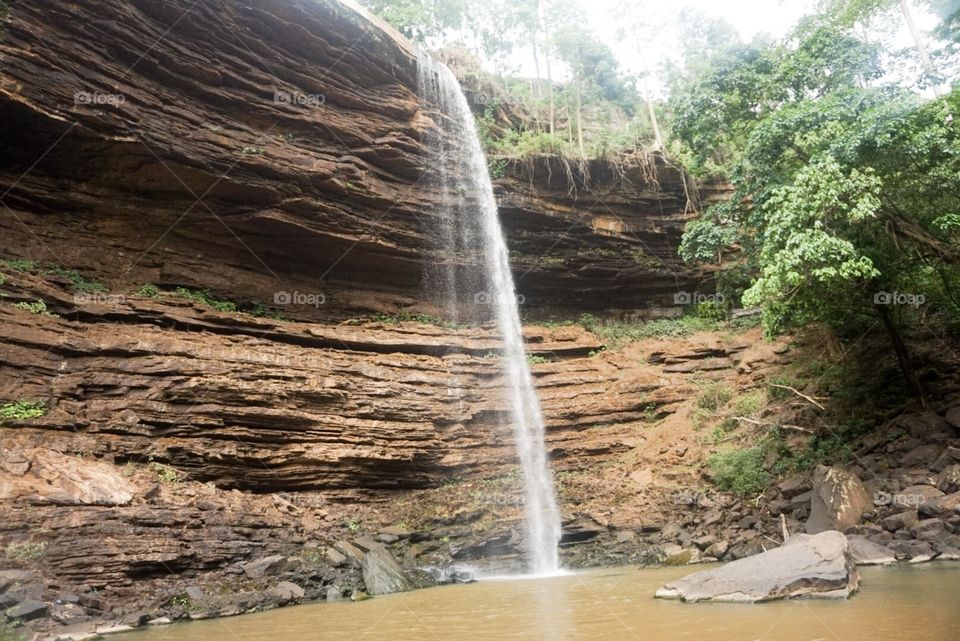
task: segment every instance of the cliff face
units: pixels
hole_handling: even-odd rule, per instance
[[[515,467],[493,330],[363,320],[372,312],[431,309],[423,290],[436,193],[424,182],[426,151],[420,142],[431,123],[418,105],[416,53],[402,38],[345,4],[331,1],[121,0],[81,3],[38,0],[13,4],[0,35],[0,256],[9,261],[0,266],[0,402],[40,401],[44,415],[0,423],[0,498],[3,502],[0,548],[45,551],[33,563],[45,578],[30,587],[40,597],[73,585],[105,590],[84,602],[85,616],[104,616],[122,600],[127,611],[158,605],[126,602],[149,579],[159,598],[176,595],[184,579],[215,571],[244,576],[238,564],[265,554],[290,554],[346,536],[357,509],[372,510],[371,523],[389,523],[396,497],[449,482],[507,476]],[[543,160],[510,166],[496,185],[520,291],[531,314],[572,316],[582,311],[659,305],[697,279],[677,263],[675,248],[689,206],[682,176],[661,160],[618,173],[602,162],[589,166],[590,180]],[[528,330],[529,351],[550,361],[534,368],[547,422],[550,453],[558,468],[605,460],[636,445],[635,425],[688,396],[690,389],[622,355],[585,358],[602,347],[597,338],[577,328]],[[301,565],[311,598],[359,584],[355,573],[307,554]],[[249,313],[220,310],[173,293],[177,287],[208,290]]]
[[[423,287],[436,193],[424,178],[428,156],[420,142],[431,121],[418,109],[416,54],[404,39],[340,2],[262,0],[252,3],[131,2],[61,3],[43,0],[20,3],[9,13],[4,29],[0,75],[0,184],[7,208],[1,218],[5,254],[59,263],[101,280],[117,291],[130,291],[145,283],[206,287],[231,300],[272,304],[277,291],[323,293],[322,309],[304,305],[288,312],[311,319],[344,318],[362,312],[424,307]],[[533,306],[570,313],[613,306],[648,306],[693,281],[674,255],[684,221],[691,212],[681,173],[661,162],[617,176],[604,162],[591,164],[589,187],[579,174],[570,182],[556,159],[511,168],[497,185],[521,291]]]

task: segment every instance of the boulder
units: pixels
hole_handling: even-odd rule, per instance
[[[788,500],[811,490],[812,486],[809,478],[805,476],[794,476],[783,481],[777,486],[784,499]]]
[[[707,556],[719,559],[723,558],[729,548],[729,542],[725,540],[721,540],[706,548],[705,553]]]
[[[960,464],[951,464],[938,474],[936,485],[938,490],[947,494],[960,491]]]
[[[268,594],[283,603],[288,603],[292,601],[298,601],[304,598],[305,592],[303,588],[296,584],[288,581],[282,581],[267,591]]]
[[[47,615],[49,607],[46,603],[38,600],[29,599],[21,602],[6,611],[6,616],[11,619],[15,619],[23,621],[27,621],[43,617]]]
[[[245,575],[250,578],[261,578],[267,575],[278,573],[282,569],[285,564],[286,560],[283,556],[277,555],[272,555],[244,563],[241,567]]]
[[[848,535],[847,539],[851,557],[856,565],[885,565],[897,562],[893,552],[886,547],[873,542],[862,536],[855,535],[853,536]]]
[[[911,527],[917,522],[918,518],[916,510],[914,509],[892,515],[882,519],[881,524],[888,531],[893,532]]]
[[[914,538],[924,541],[936,541],[944,534],[945,530],[943,521],[937,518],[928,518],[918,522],[909,529]]]
[[[817,467],[814,473],[810,515],[806,524],[806,531],[809,535],[831,530],[842,531],[858,523],[863,514],[871,507],[871,499],[860,479],[848,471],[838,467],[821,466]]]
[[[328,548],[325,554],[327,561],[334,567],[343,567],[348,563],[348,559],[346,555],[334,548]]]
[[[361,561],[361,568],[366,592],[372,595],[380,595],[408,591],[416,587],[414,583],[403,571],[386,548],[379,544],[375,544],[365,553]]]
[[[953,513],[960,514],[960,492],[955,493],[930,499],[921,504],[919,510],[921,514],[929,516],[947,516]]]
[[[787,540],[783,546],[712,569],[692,574],[663,586],[654,595],[659,598],[678,599],[690,602],[713,601],[753,603],[794,597],[833,598],[847,598],[859,588],[859,576],[850,553],[846,537],[838,531],[827,531],[814,535],[796,535]]]

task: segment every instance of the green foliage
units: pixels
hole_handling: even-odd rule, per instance
[[[361,530],[362,526],[359,520],[354,518],[347,521],[347,528],[352,532],[357,532]]]
[[[2,265],[7,268],[14,271],[28,273],[35,273],[40,271],[40,265],[36,261],[25,259],[11,259],[2,261]]]
[[[960,111],[959,90],[937,100],[926,100],[914,92],[888,84],[881,78],[880,49],[831,17],[805,19],[787,39],[778,43],[718,44],[715,51],[690,63],[673,81],[673,130],[684,146],[683,155],[701,175],[719,171],[731,179],[737,191],[729,201],[713,207],[688,227],[680,251],[686,261],[717,262],[724,251],[734,250],[738,259],[726,262],[736,270],[744,305],[763,307],[762,323],[768,336],[816,321],[826,321],[843,334],[861,334],[885,315],[890,336],[922,313],[948,327],[960,324],[960,254],[957,250],[960,228],[960,136],[952,118]],[[925,310],[886,307],[874,297],[881,292],[906,293],[929,302]]]
[[[606,340],[610,349],[618,349],[632,342],[649,338],[665,338],[689,336],[701,331],[709,331],[718,329],[721,325],[713,319],[688,316],[677,319],[660,319],[643,322],[630,322],[604,321],[590,314],[582,314],[578,320],[579,324],[589,331]]]
[[[30,313],[39,315],[54,316],[48,310],[46,303],[41,299],[39,299],[34,302],[27,302],[25,301],[14,304],[14,307]]]
[[[377,314],[373,316],[372,321],[395,325],[404,322],[411,322],[428,325],[433,325],[450,329],[461,329],[468,328],[469,325],[454,322],[426,314],[416,314],[406,311],[402,311],[394,314]]]
[[[763,466],[765,455],[764,449],[759,446],[749,448],[728,450],[711,455],[707,462],[713,479],[719,490],[745,495],[758,493],[762,491],[771,478]]]
[[[4,616],[0,622],[0,641],[26,641],[27,639],[26,633],[22,630],[17,622],[13,621],[7,621]],[[0,22],[0,33],[1,35],[3,27],[2,22]],[[4,18],[0,15],[0,21]]]
[[[174,291],[177,296],[200,303],[220,312],[237,312],[237,305],[233,302],[215,298],[209,290],[191,290],[183,287],[179,287]]]
[[[10,543],[5,550],[7,558],[22,563],[28,563],[39,558],[43,555],[46,548],[46,544],[42,542],[28,542],[19,543]]]
[[[41,417],[45,415],[47,410],[45,402],[41,401],[21,401],[8,402],[0,407],[0,423],[7,421],[23,421]]]
[[[181,481],[180,473],[176,469],[158,462],[151,462],[150,465],[151,470],[157,477],[160,481],[170,484],[175,484]]]
[[[75,270],[68,269],[57,266],[52,266],[42,271],[44,274],[56,276],[63,278],[70,281],[74,291],[85,293],[91,293],[106,292],[110,290],[101,283],[86,279]]]
[[[733,390],[726,384],[718,382],[714,382],[706,385],[701,389],[696,401],[697,407],[706,410],[715,412],[728,403],[734,396]]]
[[[133,295],[155,299],[160,297],[161,293],[159,289],[155,285],[147,283],[140,287]]]
[[[548,358],[538,355],[527,354],[526,358],[528,365],[535,365],[544,364],[550,362]]]

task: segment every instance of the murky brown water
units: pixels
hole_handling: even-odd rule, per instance
[[[652,599],[655,589],[665,582],[693,571],[689,568],[650,570],[623,568],[590,571],[548,580],[487,581],[468,585],[442,587],[373,599],[365,602],[308,605],[237,617],[180,624],[122,635],[123,641],[290,641],[295,640],[326,641],[622,641],[960,641],[960,563],[943,562],[909,567],[863,568],[862,592],[847,602],[810,601],[784,601],[758,605],[718,604],[687,604]]]

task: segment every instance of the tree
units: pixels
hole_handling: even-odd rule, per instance
[[[743,296],[743,304],[763,306],[764,328],[769,335],[813,321],[827,321],[842,333],[861,330],[871,320],[885,328],[905,380],[917,395],[923,398],[902,333],[912,318],[939,316],[948,324],[960,320],[958,234],[960,230],[960,136],[950,122],[960,100],[958,90],[941,100],[926,101],[910,91],[882,84],[876,45],[861,41],[834,23],[814,19],[803,22],[787,41],[776,44],[733,48],[688,79],[676,99],[676,134],[695,158],[694,150],[725,162],[707,167],[727,172],[737,189],[734,198],[704,215],[685,235],[682,250],[686,258],[703,260],[726,247],[736,247],[753,280]],[[936,308],[890,304],[891,299],[936,302]]]

